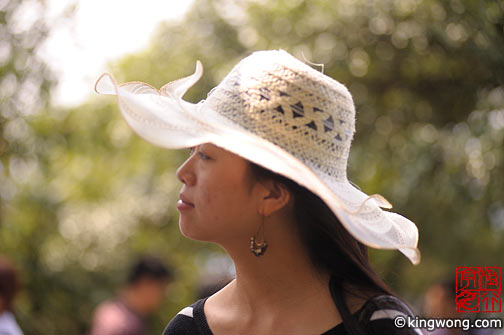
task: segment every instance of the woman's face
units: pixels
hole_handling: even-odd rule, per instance
[[[248,161],[234,154],[212,144],[203,144],[193,148],[189,157],[177,170],[177,176],[183,184],[177,206],[180,213],[179,224],[182,234],[189,238],[220,243],[247,239],[259,228],[261,217],[258,210],[261,188],[254,178]]]

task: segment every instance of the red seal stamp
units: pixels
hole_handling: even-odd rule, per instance
[[[502,272],[500,267],[456,267],[456,296],[455,300],[456,304],[457,312],[502,312],[502,301],[500,297],[502,287]]]

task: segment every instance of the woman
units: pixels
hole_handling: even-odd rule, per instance
[[[390,208],[390,204],[380,195],[368,196],[351,185],[346,177],[346,164],[355,127],[355,108],[350,94],[344,86],[280,50],[256,52],[241,61],[209,95],[207,99],[195,105],[182,101],[182,95],[201,77],[202,69],[198,61],[195,75],[164,85],[159,92],[144,83],[128,83],[118,87],[110,75],[101,76],[96,85],[97,92],[117,95],[121,112],[133,129],[146,140],[167,148],[191,148],[191,155],[176,173],[183,185],[177,207],[180,212],[179,226],[183,235],[192,239],[215,242],[223,246],[235,263],[237,277],[219,292],[184,309],[168,324],[165,334],[416,334],[414,329],[394,327],[394,317],[410,314],[407,306],[394,296],[373,270],[368,261],[366,246],[399,250],[415,264],[420,260],[417,247],[418,233],[414,223],[395,213],[384,211],[379,207]]]

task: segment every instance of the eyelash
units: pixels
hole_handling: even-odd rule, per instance
[[[202,152],[200,150],[198,153],[202,159],[207,160],[211,158]],[[190,150],[190,156],[192,156],[195,151],[195,147],[191,147]]]
[[[207,160],[211,158],[207,156],[207,155],[200,151],[198,154],[199,154],[202,159]]]

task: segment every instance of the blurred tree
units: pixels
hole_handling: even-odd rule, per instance
[[[264,1],[198,0],[182,22],[163,24],[148,49],[110,65],[118,81],[140,80],[158,86],[191,73],[198,58],[206,68],[203,78],[187,95],[188,101],[200,101],[241,58],[255,50],[283,48],[302,59],[325,64],[324,72],[348,86],[357,106],[357,133],[350,160],[349,175],[367,193],[383,193],[396,207],[396,211],[414,220],[420,228],[421,265],[413,268],[399,252],[371,251],[373,261],[396,291],[411,298],[419,297],[429,282],[443,275],[453,276],[456,265],[501,266],[504,249],[504,82],[504,4],[493,1],[384,0],[380,1],[348,0],[288,0]],[[130,262],[139,252],[161,255],[178,269],[178,280],[169,291],[165,306],[152,320],[152,331],[158,333],[178,310],[195,299],[195,286],[206,261],[221,253],[220,248],[185,239],[178,233],[176,203],[180,184],[175,177],[175,170],[185,157],[185,152],[158,149],[134,136],[120,116],[113,99],[99,97],[69,111],[46,106],[52,78],[34,52],[48,28],[38,22],[21,31],[15,23],[24,2],[0,1],[1,34],[0,51],[0,99],[2,103],[0,130],[0,249],[21,264],[26,290],[19,303],[20,321],[27,333],[85,333],[94,306],[113,294]]]
[[[36,131],[30,124],[30,120],[47,105],[50,89],[54,81],[47,67],[36,54],[49,30],[43,17],[44,3],[40,1],[8,1],[0,1],[0,182],[0,253],[5,253],[16,262],[21,271],[23,283],[27,289],[23,293],[19,303],[20,321],[27,331],[44,328],[44,323],[37,316],[43,305],[47,277],[41,267],[38,246],[54,229],[50,227],[55,220],[47,220],[50,209],[39,195],[44,189],[36,190],[40,185],[45,183],[39,158],[40,144]]]

